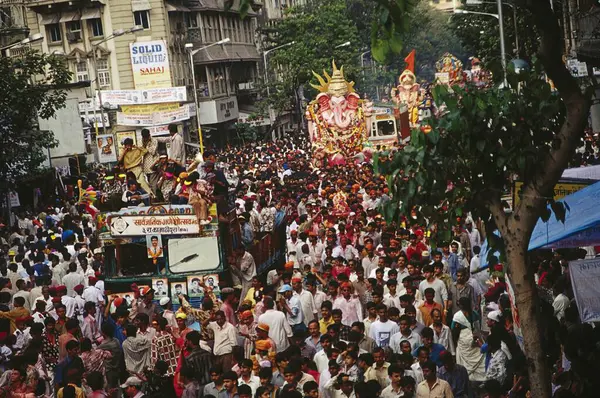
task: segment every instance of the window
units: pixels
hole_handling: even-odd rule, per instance
[[[150,27],[150,17],[149,12],[148,10],[145,10],[141,11],[135,11],[134,14],[134,24],[137,25],[141,26],[145,29],[149,29]]]
[[[92,37],[99,37],[103,36],[103,29],[102,22],[100,18],[93,18],[95,19],[90,19],[88,22],[90,31]]]
[[[226,74],[225,67],[221,66],[215,66],[213,67],[209,67],[210,82],[212,94],[213,96],[217,96],[227,94],[227,89]]]
[[[110,87],[110,77],[109,62],[107,58],[101,58],[97,60],[96,64],[98,75],[98,81],[101,87]]]
[[[81,25],[80,21],[72,21],[67,24],[67,37],[69,41],[77,41],[81,40],[82,36],[81,29]]]
[[[80,61],[82,62],[78,62],[75,64],[76,68],[76,78],[78,82],[85,81],[89,80],[89,76],[88,72],[87,63],[86,61]]]
[[[51,24],[46,26],[47,31],[50,42],[58,42],[62,41],[61,29],[60,24]]]
[[[196,28],[198,27],[197,14],[196,12],[189,12],[191,13],[186,13],[186,23],[188,28]]]

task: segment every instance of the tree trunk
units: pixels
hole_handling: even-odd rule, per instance
[[[528,241],[514,234],[504,235],[509,276],[514,292],[516,305],[522,333],[523,334],[524,350],[529,377],[531,396],[537,398],[550,398],[552,394],[550,380],[550,371],[546,361],[545,354],[542,348],[542,324],[539,311],[539,300],[533,274],[527,264],[527,253]]]

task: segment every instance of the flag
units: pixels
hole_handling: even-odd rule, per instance
[[[406,69],[410,70],[411,72],[415,73],[415,55],[416,51],[417,50],[413,49],[404,60],[407,64]]]

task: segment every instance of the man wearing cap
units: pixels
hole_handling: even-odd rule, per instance
[[[177,330],[177,325],[175,313],[172,310],[171,299],[168,297],[164,297],[160,299],[159,303],[162,309],[162,313],[161,316],[166,319],[171,330]]]
[[[307,331],[306,325],[303,322],[303,315],[299,295],[294,291],[290,285],[285,284],[277,291],[283,296],[279,298],[278,307],[281,311],[286,313],[287,320],[293,332],[300,331]]]
[[[129,398],[140,398],[145,396],[142,390],[142,380],[135,376],[132,376],[127,379],[124,384],[120,386],[124,391],[125,396]]]
[[[287,261],[294,261],[294,268],[298,267],[298,263],[297,259],[298,255],[301,251],[301,246],[305,243],[298,239],[298,231],[294,229],[290,233],[290,237],[287,241],[286,245],[287,249]]]
[[[313,295],[308,290],[304,290],[302,283],[302,278],[297,277],[293,277],[291,283],[292,281],[292,286],[300,301],[304,324],[308,327],[309,323],[313,320],[317,318],[317,311]]]
[[[333,309],[340,309],[342,312],[342,324],[346,326],[351,327],[354,322],[361,322],[363,319],[363,315],[362,306],[358,297],[352,295],[352,286],[349,282],[345,282],[340,285],[341,295],[336,298],[333,303]]]
[[[286,318],[285,314],[274,309],[275,303],[271,297],[265,296],[263,300],[265,304],[266,311],[258,319],[259,328],[264,330],[266,325],[268,328],[268,336],[274,341],[277,352],[284,352],[289,346],[289,340],[293,335],[293,333],[290,325]]]
[[[134,320],[138,313],[143,313],[147,315],[150,321],[154,320],[155,315],[159,315],[159,312],[157,304],[153,302],[154,298],[154,290],[148,287],[137,288],[137,284],[132,284],[132,289],[134,293],[135,298],[131,306],[131,310],[129,316],[130,320]]]

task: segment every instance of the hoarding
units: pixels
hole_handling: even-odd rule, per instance
[[[163,40],[154,40],[156,41],[136,42],[130,44],[130,54],[135,88],[142,90],[154,88],[160,88],[171,87],[171,81],[167,43]]]
[[[144,236],[150,234],[175,235],[199,234],[199,225],[196,216],[192,214],[190,215],[121,215],[111,216],[108,223],[112,237],[125,236]]]

